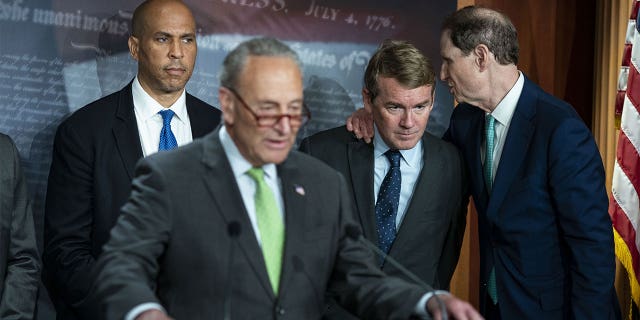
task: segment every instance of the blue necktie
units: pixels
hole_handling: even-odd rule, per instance
[[[391,165],[391,167],[381,184],[375,209],[377,223],[379,247],[383,252],[388,253],[396,235],[396,218],[398,209],[401,184],[401,178],[400,163],[401,155],[398,150],[388,150],[385,154]]]
[[[490,194],[492,190],[492,185],[493,153],[495,145],[495,118],[489,113],[485,118],[485,153],[484,176],[488,193]],[[487,284],[487,291],[494,304],[498,304],[498,299],[496,283],[495,268],[494,266],[490,272],[489,278]]]
[[[174,115],[174,111],[168,109],[157,112],[162,116],[163,122],[163,126],[160,133],[159,147],[158,149],[159,151],[164,150],[169,150],[173,149],[177,147],[177,142],[175,137],[171,130],[171,120]]]

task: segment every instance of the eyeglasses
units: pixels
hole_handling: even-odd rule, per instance
[[[259,127],[271,127],[275,125],[280,122],[282,118],[288,118],[291,126],[294,127],[299,127],[304,125],[311,119],[311,115],[309,110],[303,103],[301,114],[287,114],[265,115],[259,115],[255,113],[252,109],[244,100],[234,89],[228,87],[224,87],[232,93],[248,111],[252,114],[256,121]]]

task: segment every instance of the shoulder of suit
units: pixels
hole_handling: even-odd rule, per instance
[[[123,97],[127,93],[123,92],[126,88],[103,97],[92,102],[65,116],[61,122],[60,127],[71,126],[76,129],[85,128],[91,131],[99,131],[100,128],[109,127],[116,115],[117,107]]]
[[[308,170],[310,174],[323,175],[332,172],[338,172],[332,168],[321,160],[314,157],[308,154],[298,151],[292,150],[289,155],[286,161],[287,166],[293,166],[299,169]]]
[[[346,126],[341,126],[318,132],[303,139],[303,143],[307,143],[315,146],[337,144],[343,144],[357,141],[354,135],[346,129]]]

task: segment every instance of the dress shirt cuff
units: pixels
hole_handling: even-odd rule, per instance
[[[150,303],[143,303],[138,305],[129,311],[126,315],[124,319],[127,320],[134,320],[145,311],[156,309],[166,313],[165,309],[160,305],[160,304],[152,302],[148,302]]]
[[[431,298],[435,295],[449,295],[451,294],[447,291],[443,290],[436,290],[434,291],[430,291],[423,295],[419,301],[418,302],[414,310],[415,315],[416,315],[423,317],[428,317],[426,305]]]

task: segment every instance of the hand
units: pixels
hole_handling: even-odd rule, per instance
[[[173,320],[173,318],[172,318],[167,315],[162,311],[155,309],[152,309],[145,311],[136,317],[136,320]]]
[[[353,112],[352,115],[347,118],[346,123],[347,130],[353,132],[357,139],[364,139],[365,143],[370,143],[374,135],[373,122],[372,114],[364,108],[360,108]]]
[[[444,303],[447,313],[449,319],[466,320],[484,319],[470,304],[451,295],[438,295],[438,298]],[[433,297],[427,301],[427,311],[432,315],[434,320],[441,320],[441,311],[439,303],[435,297]]]

